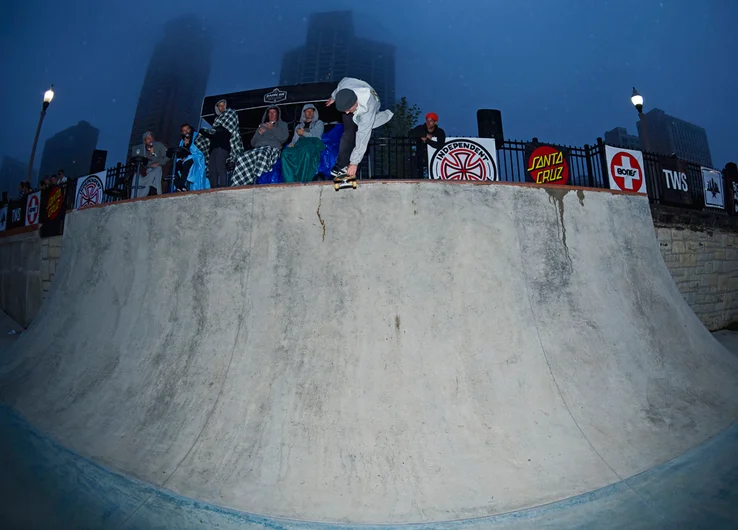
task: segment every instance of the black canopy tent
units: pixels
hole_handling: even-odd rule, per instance
[[[238,113],[241,134],[244,141],[244,146],[249,148],[251,137],[261,122],[264,111],[269,107],[275,105],[280,107],[283,121],[287,123],[292,134],[295,124],[299,122],[303,106],[308,103],[314,104],[319,111],[320,119],[326,123],[326,131],[331,127],[327,125],[341,122],[340,112],[336,111],[334,106],[326,107],[325,103],[330,97],[332,92],[338,84],[334,82],[327,82],[266,88],[212,96],[207,96],[204,100],[200,118],[211,126],[215,118],[214,105],[222,99],[226,100],[229,108],[234,109]]]

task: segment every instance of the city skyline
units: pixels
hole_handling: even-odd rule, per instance
[[[738,83],[738,72],[727,66],[727,50],[738,48],[738,36],[728,24],[738,15],[738,6],[731,3],[694,5],[683,1],[645,3],[629,0],[581,9],[578,0],[558,0],[544,22],[533,4],[470,0],[462,7],[431,0],[421,6],[378,0],[373,5],[353,5],[356,37],[385,40],[396,48],[396,97],[406,96],[425,112],[438,112],[441,126],[451,135],[476,135],[476,109],[501,109],[507,137],[577,145],[590,144],[615,124],[629,124],[637,118],[629,97],[635,85],[644,97],[646,109],[661,108],[688,122],[697,123],[708,132],[713,165],[719,167],[738,158],[738,131],[731,125],[738,116],[738,103],[731,88]],[[0,131],[0,154],[28,162],[44,91],[53,83],[57,94],[48,111],[38,145],[66,126],[84,119],[100,128],[99,148],[109,150],[108,164],[126,160],[132,124],[148,65],[166,22],[183,13],[193,12],[204,20],[213,43],[210,74],[204,95],[222,94],[279,85],[281,61],[285,52],[305,44],[311,12],[346,9],[346,1],[326,0],[311,4],[278,0],[268,5],[225,2],[217,9],[208,9],[193,0],[156,3],[140,14],[123,5],[80,0],[74,13],[61,4],[50,4],[39,11],[27,3],[4,5],[4,17],[0,17],[0,42],[6,52],[0,60],[4,71],[14,73],[0,100],[0,109],[10,126]],[[561,28],[554,43],[546,36],[552,27]],[[55,38],[61,25],[69,38]],[[563,60],[545,59],[550,52]],[[183,50],[193,38],[183,37]]]

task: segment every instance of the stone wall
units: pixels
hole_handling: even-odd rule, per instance
[[[738,320],[738,219],[704,212],[692,212],[655,206],[652,210],[656,232],[664,260],[685,300],[707,328],[711,330],[720,329]]]
[[[0,308],[23,327],[28,327],[35,317],[48,293],[61,252],[61,236],[41,240],[38,230],[33,230],[5,236],[0,239]]]

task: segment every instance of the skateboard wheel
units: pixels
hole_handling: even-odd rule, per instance
[[[356,189],[357,188],[357,184],[356,181],[353,181],[352,184],[353,189]]]
[[[339,184],[337,183],[335,183],[334,186],[335,191],[338,191],[339,189]]]

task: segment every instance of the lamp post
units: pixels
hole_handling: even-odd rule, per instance
[[[27,179],[30,183],[32,176],[32,171],[35,155],[35,153],[43,121],[48,107],[54,97],[53,84],[52,84],[50,89],[46,91],[44,95],[42,109],[35,136],[28,168]]]
[[[639,93],[635,87],[633,87],[633,93],[632,91],[631,101],[638,113],[640,119],[642,123],[641,130],[643,134],[643,143],[642,147],[644,151],[648,151],[648,141],[647,124],[645,116],[643,113],[643,108],[644,98]]]

